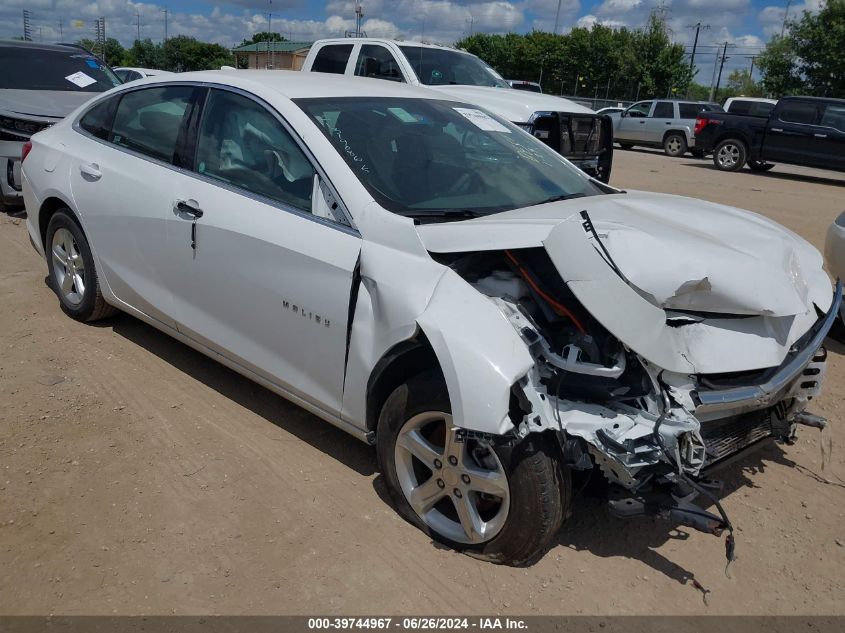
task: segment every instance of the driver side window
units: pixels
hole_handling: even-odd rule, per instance
[[[647,117],[651,109],[652,102],[648,101],[646,102],[640,102],[635,104],[630,107],[627,111],[628,116],[632,117],[639,118]]]
[[[212,89],[209,94],[198,136],[196,166],[196,172],[252,193],[296,208],[311,213],[314,167],[288,132],[273,115],[258,103],[241,95],[221,90]]]
[[[356,65],[355,75],[358,76],[390,80],[400,82],[404,82],[399,65],[389,50],[382,46],[378,45],[364,44],[361,48]]]

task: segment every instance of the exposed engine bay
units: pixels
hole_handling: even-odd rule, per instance
[[[809,361],[792,379],[768,398],[707,407],[699,396],[764,383],[774,370],[705,374],[669,372],[644,358],[608,331],[583,305],[562,278],[544,247],[442,255],[436,256],[495,304],[523,340],[535,362],[531,370],[513,386],[510,413],[516,435],[521,438],[531,433],[553,431],[558,435],[565,464],[576,471],[597,468],[618,491],[609,503],[612,511],[623,517],[655,513],[714,535],[733,528],[718,501],[709,491],[713,486],[704,473],[770,438],[791,443],[798,423],[822,428],[826,421],[804,411],[809,400],[820,393],[825,370],[825,348],[812,349]],[[666,312],[666,324],[676,329],[724,315],[688,310],[674,310]],[[712,499],[721,515],[716,516],[691,503],[699,493]],[[811,331],[795,347],[815,345]],[[728,560],[733,559],[733,536],[728,535]],[[668,491],[654,504],[657,489]],[[606,250],[607,266],[616,266]]]

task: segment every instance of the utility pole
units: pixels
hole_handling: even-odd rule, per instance
[[[166,7],[160,11],[164,13],[164,41],[166,44],[168,37],[168,8]]]
[[[688,25],[687,28],[695,28],[694,44],[693,45],[690,62],[690,72],[692,73],[694,69],[694,65],[697,46],[699,38],[699,34],[701,29],[709,30],[712,27],[708,24],[703,26],[700,21],[694,25]]]
[[[744,57],[751,59],[751,62],[749,74],[749,79],[753,81],[753,74],[755,61],[757,57],[756,55],[748,55]]]
[[[558,33],[558,28],[560,12],[561,8],[562,0],[558,0],[554,26],[554,34],[557,35]]]
[[[787,3],[783,20],[781,32],[780,36],[783,38],[788,17],[791,4],[792,4],[792,0],[788,0]]]
[[[469,35],[472,36],[474,32],[474,16],[470,15],[470,17],[465,19],[465,23],[469,22],[470,27],[469,31]]]
[[[60,17],[59,20],[58,24],[60,33],[60,41],[63,41],[63,18]]]
[[[136,11],[136,22],[137,32],[136,41],[140,41],[141,37],[140,30],[141,22],[140,15],[140,11]]]
[[[361,26],[364,13],[363,12],[363,8],[358,0],[356,0],[355,14],[356,16],[356,37],[361,38]]]
[[[32,32],[30,20],[31,20],[31,13],[27,10],[23,10],[22,14],[23,18],[23,36],[25,41],[32,41]]]
[[[727,40],[724,44],[723,52],[721,58],[721,62],[719,67],[719,71],[714,94],[714,98],[718,96],[718,92],[720,84],[723,68],[725,62],[728,58],[726,54],[728,44]]]
[[[268,7],[271,11],[268,11],[268,26],[267,49],[267,60],[265,64],[265,69],[273,69],[273,63],[272,56],[273,51],[271,50],[272,28],[272,0],[268,0]]]

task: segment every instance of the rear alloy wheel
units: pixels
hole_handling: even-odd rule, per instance
[[[558,532],[568,507],[571,490],[569,471],[560,467],[552,443],[532,434],[514,446],[498,446],[491,440],[463,435],[454,427],[446,388],[441,376],[426,374],[413,378],[396,389],[387,399],[380,415],[377,433],[377,448],[379,463],[394,505],[403,517],[438,541],[475,557],[495,563],[522,566],[532,564],[543,555]]]
[[[105,318],[115,313],[116,309],[106,303],[102,296],[91,252],[85,235],[68,210],[59,210],[51,218],[48,225],[45,244],[51,285],[59,299],[62,310],[69,316],[77,320],[86,322]]]
[[[681,133],[669,133],[664,139],[663,147],[666,154],[672,157],[679,157],[684,155],[687,150],[687,144],[686,139]]]
[[[771,170],[775,165],[764,161],[752,160],[748,160],[747,163],[748,166],[752,171],[763,172]]]
[[[747,150],[745,144],[741,141],[734,139],[726,139],[718,144],[715,149],[713,157],[714,164],[719,170],[726,171],[738,171],[743,167],[747,159]]]

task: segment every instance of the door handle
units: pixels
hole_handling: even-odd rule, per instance
[[[642,125],[643,125],[647,122],[645,121],[640,121],[639,123]]]
[[[771,128],[771,131],[774,132],[783,132],[783,129],[781,128]]]
[[[98,180],[102,177],[102,173],[96,163],[91,163],[89,164],[84,164],[80,165],[80,171],[82,175],[87,177],[92,180]]]
[[[185,201],[181,200],[176,202],[176,208],[178,212],[192,217],[196,219],[203,217],[203,211],[191,201]]]
[[[665,124],[665,125],[669,126],[667,125],[671,125],[672,122],[670,121],[666,121]]]
[[[815,132],[814,137],[819,138],[826,138],[829,136],[826,134],[816,133]]]

